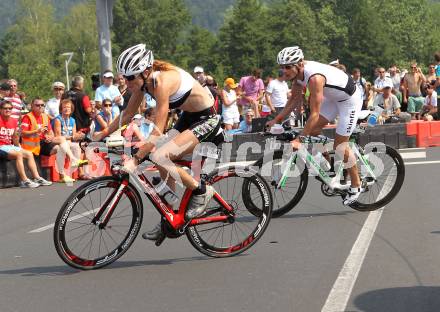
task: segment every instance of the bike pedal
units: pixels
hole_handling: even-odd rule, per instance
[[[162,233],[155,242],[156,247],[157,246],[160,246],[162,244],[166,237],[166,235]]]

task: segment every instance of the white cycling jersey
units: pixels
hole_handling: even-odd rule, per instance
[[[307,86],[311,77],[315,75],[322,75],[326,80],[323,93],[324,99],[320,109],[320,115],[327,119],[329,122],[334,120],[339,115],[336,133],[340,135],[347,136],[351,135],[356,125],[358,114],[362,108],[362,100],[360,96],[360,92],[351,76],[336,67],[312,61],[304,61],[304,79],[297,82],[303,86]]]

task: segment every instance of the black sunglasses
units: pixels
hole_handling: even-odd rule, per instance
[[[128,76],[124,76],[124,77],[127,81],[131,81],[137,78],[139,76],[137,75],[132,75]]]
[[[3,107],[1,109],[7,110],[11,110],[14,108],[10,107]]]
[[[290,65],[280,65],[281,70],[282,69],[286,69],[289,70],[293,68],[295,65],[288,64]]]

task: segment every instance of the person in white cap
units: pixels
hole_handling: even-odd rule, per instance
[[[65,84],[59,81],[57,81],[52,84],[52,89],[54,96],[54,97],[48,100],[45,107],[45,113],[48,114],[49,118],[52,120],[58,116],[59,115],[59,111],[60,101],[64,92],[65,88]]]
[[[117,86],[113,85],[113,80],[114,76],[111,70],[107,70],[102,74],[103,81],[102,85],[96,89],[95,94],[95,106],[100,107],[103,100],[108,99],[112,100],[112,113],[115,115],[119,115],[120,111],[120,107],[122,107],[124,103],[124,100]]]
[[[204,73],[204,69],[200,66],[196,66],[194,69],[194,77],[203,87],[206,82],[206,77]]]

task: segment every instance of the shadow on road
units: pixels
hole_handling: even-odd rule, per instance
[[[390,288],[371,291],[360,295],[354,300],[354,304],[360,311],[369,312],[422,312],[439,311],[440,307],[440,287],[417,286],[413,287]]]
[[[295,214],[297,213],[292,214],[288,214],[281,216],[278,218],[276,219],[288,219],[303,218],[314,217],[333,216],[345,216],[354,213],[356,213],[356,211],[345,211],[343,212],[336,212],[320,213],[300,214]]]
[[[0,270],[0,275],[17,275],[25,277],[46,276],[64,276],[76,274],[82,272],[82,270],[77,270],[66,265],[61,266],[33,267],[8,270]],[[175,263],[193,261],[207,261],[205,260],[213,261],[217,260],[212,258],[203,256],[198,256],[194,257],[180,258],[168,259],[137,261],[117,261],[110,265],[103,268],[97,270],[97,271],[121,269],[133,267],[151,266],[158,265],[171,265]],[[246,254],[234,256],[239,257],[246,256]],[[221,259],[216,259],[219,261]]]

